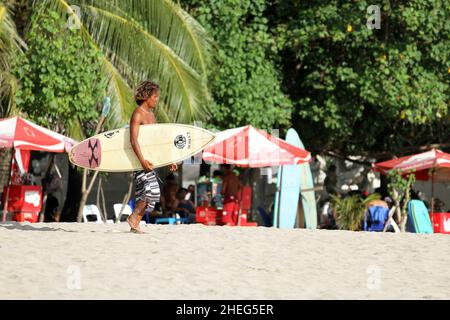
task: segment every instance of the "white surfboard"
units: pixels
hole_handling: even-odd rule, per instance
[[[173,163],[179,162],[199,152],[203,149],[215,139],[215,135],[207,130],[197,127],[181,124],[166,123],[162,124],[158,124],[140,125],[138,140],[144,158],[152,163],[155,168],[169,165]],[[112,172],[124,172],[141,170],[142,167],[133,150],[130,141],[130,132],[129,128],[123,128],[104,132],[84,140],[72,148],[69,155],[69,160],[75,165],[92,170]]]

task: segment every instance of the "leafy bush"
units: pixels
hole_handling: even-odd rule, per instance
[[[52,11],[44,11],[33,16],[30,32],[27,39],[28,49],[24,55],[19,56],[16,62],[15,72],[20,82],[21,86],[16,95],[17,106],[35,121],[40,124],[53,129],[59,130],[84,124],[98,117],[99,113],[96,107],[97,103],[101,101],[105,93],[107,81],[103,74],[98,52],[83,40],[77,31],[69,29],[65,26],[65,21],[61,19],[57,13]]]
[[[336,221],[340,229],[355,231],[362,230],[362,225],[364,218],[364,216],[368,203],[375,200],[380,200],[380,194],[375,194],[369,195],[365,200],[361,196],[357,195],[358,194],[342,198],[338,196],[331,195],[332,199],[331,203],[336,213]]]
[[[410,199],[410,192],[413,185],[415,181],[415,174],[408,174],[406,178],[403,176],[399,170],[391,170],[388,174],[389,183],[388,188],[393,200],[396,207],[396,219],[400,226],[401,231],[405,232],[406,228],[407,216],[407,209],[408,203]]]
[[[282,90],[282,74],[276,60],[279,59],[279,53],[273,37],[270,32],[269,20],[263,16],[268,6],[266,0],[182,0],[183,4],[190,5],[189,11],[210,33],[217,45],[214,68],[210,70],[209,79],[214,102],[211,106],[212,117],[209,125],[219,129],[226,129],[250,124],[263,129],[280,128],[289,127],[292,110],[292,103]]]

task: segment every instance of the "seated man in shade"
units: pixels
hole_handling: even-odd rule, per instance
[[[189,223],[194,222],[195,222],[195,213],[196,213],[194,204],[190,200],[186,200],[186,196],[188,192],[186,188],[180,188],[176,195],[176,200],[174,201],[173,206],[175,213],[179,214],[181,218],[187,218]]]

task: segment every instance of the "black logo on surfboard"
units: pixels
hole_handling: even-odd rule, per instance
[[[104,134],[105,137],[109,139],[111,139],[115,134],[119,133],[119,130],[115,130],[117,131],[112,131]]]
[[[177,135],[174,141],[174,145],[179,149],[183,149],[186,145],[186,137],[183,135]]]

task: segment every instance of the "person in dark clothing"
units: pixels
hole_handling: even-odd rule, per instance
[[[188,186],[187,190],[188,192],[186,196],[186,200],[190,200],[191,202],[195,203],[195,185],[192,184]]]
[[[57,198],[51,193],[50,192],[47,196],[46,205],[45,204],[44,221],[46,222],[58,222],[59,220],[59,202]]]
[[[190,200],[186,200],[187,191],[188,190],[184,188],[180,188],[176,195],[176,199],[174,203],[173,202],[174,207],[174,211],[180,215],[180,217],[187,218],[188,222],[192,222],[192,218],[193,219],[195,223],[195,214],[196,212],[194,204]]]

